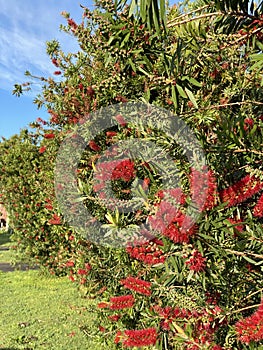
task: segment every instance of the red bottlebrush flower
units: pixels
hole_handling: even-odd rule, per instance
[[[161,201],[158,207],[156,214],[153,216],[149,216],[148,220],[150,224],[152,229],[158,231],[176,243],[181,243],[185,242],[185,243],[189,242],[189,237],[196,232],[196,227],[192,219],[183,213],[169,202],[165,201]]]
[[[186,197],[180,187],[177,188],[161,190],[156,193],[156,196],[160,198],[161,199],[167,199],[171,198],[174,202],[174,199],[178,204],[183,205],[186,203]]]
[[[106,328],[105,330],[105,327],[99,326],[99,331],[101,332],[105,332]]]
[[[125,103],[128,102],[128,99],[121,95],[119,95],[115,97],[115,100],[119,102]]]
[[[94,89],[90,86],[86,88],[88,89],[86,91],[88,96],[92,97],[96,94],[95,93]]]
[[[44,138],[48,139],[52,139],[56,136],[55,135],[54,133],[47,133],[49,134],[45,134],[44,137]]]
[[[185,310],[183,309],[177,308],[173,308],[169,306],[162,308],[161,306],[157,305],[156,304],[153,308],[153,309],[158,315],[158,316],[162,318],[161,327],[166,330],[168,330],[170,329],[170,325],[174,319],[179,318],[183,318],[187,316]]]
[[[95,181],[93,188],[95,192],[99,192],[105,188],[105,181],[117,180],[130,181],[135,175],[134,163],[129,160],[112,160],[114,161],[102,162],[97,165],[95,175],[94,177]],[[105,194],[101,193],[99,196],[103,198]]]
[[[70,26],[72,31],[75,32],[78,27],[78,26],[73,19],[68,19],[67,21],[69,25]]]
[[[82,268],[78,269],[77,274],[80,275],[87,275],[88,273],[89,272],[85,269],[80,269]]]
[[[215,79],[219,73],[219,72],[216,68],[208,75],[213,79]]]
[[[61,223],[61,217],[57,216],[59,215],[54,214],[52,219],[49,220],[48,223],[54,225],[60,225]]]
[[[142,187],[144,191],[147,190],[148,187],[150,183],[150,179],[148,178],[144,178],[143,182]]]
[[[156,214],[148,217],[148,219],[152,229],[160,232],[163,233],[166,229],[172,222],[173,218],[178,214],[178,209],[176,208],[170,203],[166,201],[161,201],[161,202],[158,206]]]
[[[112,180],[117,180],[122,179],[122,180],[127,182],[134,178],[136,173],[134,167],[134,162],[129,159],[121,161],[117,166],[116,166],[112,172]]]
[[[108,316],[108,317],[111,321],[116,322],[120,319],[121,315],[117,314],[113,315]]]
[[[251,118],[245,118],[244,123],[244,130],[247,131],[247,130],[252,128],[254,124],[254,120]]]
[[[70,275],[68,276],[71,281],[74,282],[75,282],[75,279],[73,275]]]
[[[101,150],[101,148],[94,140],[90,140],[88,144],[91,149],[91,150],[96,151],[96,152]]]
[[[37,122],[43,124],[41,125],[45,125],[48,123],[46,121],[41,118],[37,118],[36,120]]]
[[[115,337],[114,343],[117,344],[121,341],[122,336],[122,332],[121,331],[117,331],[117,333]]]
[[[126,296],[122,296],[112,297],[110,299],[110,304],[111,302],[110,309],[113,310],[117,310],[126,308],[130,308],[133,307],[134,303],[135,303],[135,299],[134,299],[133,295],[124,295]]]
[[[118,115],[116,116],[115,117],[116,121],[122,126],[124,127],[128,124],[127,123],[123,117],[122,115]]]
[[[116,136],[117,134],[117,132],[113,131],[107,131],[106,134],[106,136],[111,138],[112,137]]]
[[[254,176],[248,175],[243,178],[231,186],[225,189],[220,191],[219,195],[222,203],[227,202],[228,202],[228,207],[231,207],[236,205],[245,201],[261,190],[263,187],[263,182],[259,181],[261,180],[257,178]]]
[[[206,260],[198,250],[194,250],[192,253],[192,256],[184,263],[188,265],[189,265],[190,270],[192,270],[196,272],[199,272],[204,270],[206,266],[205,262]]]
[[[77,124],[79,120],[79,118],[77,117],[70,117],[72,118],[68,118],[68,122],[71,124]]]
[[[194,206],[201,210],[210,210],[216,205],[217,201],[217,187],[216,180],[214,174],[211,170],[207,170],[206,168],[203,168],[202,171],[191,168],[190,180],[191,196]]]
[[[144,295],[149,296],[151,295],[151,284],[152,283],[130,276],[125,279],[121,280],[120,283],[123,284],[124,287]]]
[[[56,58],[54,58],[53,57],[52,62],[57,68],[59,66],[58,62]]]
[[[91,265],[89,263],[85,263],[85,267],[87,271],[90,271],[91,269]]]
[[[58,116],[53,116],[50,118],[50,122],[55,124],[58,123],[59,119]]]
[[[54,71],[54,73],[52,74],[57,75],[61,75],[63,73],[60,71]]]
[[[149,329],[137,330],[125,330],[124,332],[124,336],[123,345],[126,347],[136,347],[151,346],[156,344],[157,338],[157,332],[155,328],[147,328]]]
[[[39,153],[42,154],[46,151],[46,147],[45,146],[42,146],[41,148],[40,146]]]
[[[151,241],[153,242],[146,243],[137,247],[131,246],[126,248],[126,252],[133,258],[143,262],[148,265],[153,265],[157,264],[164,263],[166,259],[166,256],[163,251],[159,248],[162,244],[160,240],[161,243]]]
[[[105,302],[102,302],[98,303],[97,307],[98,305],[98,308],[108,308],[109,307],[109,303]]]
[[[216,292],[210,293],[212,292],[207,292],[205,293],[206,299],[206,303],[209,304],[213,305],[217,305],[219,300],[221,296],[222,295],[218,292]]]
[[[197,225],[194,225],[188,228],[185,228],[185,229],[181,227],[178,234],[175,224],[174,224],[164,232],[164,234],[176,243],[188,243],[191,236],[193,236],[196,232],[198,228]],[[188,219],[185,215],[184,218],[186,218],[187,221],[191,222],[191,218]],[[170,231],[171,229],[171,233]]]
[[[236,225],[235,224],[241,223],[243,221],[240,219],[235,219],[230,218],[226,219],[232,224],[233,224],[236,226],[233,227],[240,232],[242,232],[244,228],[244,225]]]
[[[75,266],[75,262],[73,261],[68,261],[66,264],[67,267],[74,267]]]
[[[246,344],[248,344],[253,341],[257,342],[262,340],[263,338],[263,298],[259,307],[256,312],[255,312],[250,316],[238,321],[235,325],[235,330],[237,334],[238,338],[238,340]]]
[[[263,216],[263,194],[262,194],[256,204],[256,205],[253,210],[253,214],[254,216],[262,218]]]

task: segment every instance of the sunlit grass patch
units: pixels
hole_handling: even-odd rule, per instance
[[[44,276],[38,271],[28,271],[26,272],[17,271],[8,273],[0,273],[0,298],[1,302],[0,307],[0,348],[28,349],[46,349],[50,350],[83,349],[88,349],[99,350],[104,349],[103,345],[95,343],[95,339],[90,338],[80,330],[84,327],[92,331],[96,331],[95,318],[94,319],[95,302],[80,297],[74,285],[66,278],[52,278]]]

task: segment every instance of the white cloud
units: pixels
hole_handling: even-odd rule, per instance
[[[51,63],[46,53],[46,41],[57,39],[61,44],[62,49],[67,52],[76,51],[78,47],[76,40],[68,35],[59,31],[59,24],[65,23],[65,19],[61,17],[60,12],[64,10],[68,11],[77,22],[81,22],[81,16],[82,12],[78,4],[73,0],[25,0],[21,1],[13,0],[0,0],[0,88],[10,91],[15,83],[27,81],[27,77],[24,76],[24,71],[29,70],[33,74],[47,76],[51,74],[56,68]]]

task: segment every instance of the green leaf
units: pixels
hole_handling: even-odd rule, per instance
[[[133,71],[136,72],[136,67],[134,63],[131,58],[128,58],[128,62],[130,65]]]
[[[130,37],[131,32],[128,32],[125,37],[122,41],[121,46],[120,44],[121,49],[129,39]]]
[[[193,103],[194,107],[198,109],[198,106],[194,96],[192,92],[187,88],[185,88],[185,91],[189,98],[192,103]]]
[[[202,83],[198,82],[195,78],[191,78],[190,77],[189,82],[195,86],[200,87],[202,87]]]
[[[191,270],[190,271],[187,277],[187,283],[191,280],[195,272],[196,271]]]
[[[108,41],[107,44],[108,46],[111,45],[111,44],[116,38],[113,34]]]
[[[243,258],[249,262],[249,263],[254,264],[255,264],[256,266],[257,262],[250,258],[246,256],[243,256]]]
[[[175,87],[173,84],[171,90],[172,88],[172,100],[174,104],[175,109],[177,109],[178,105],[177,96],[175,89]]]
[[[176,87],[181,97],[182,95],[183,98],[187,98],[187,95],[184,91],[182,87],[178,84],[176,84]]]
[[[144,74],[149,77],[151,77],[151,74],[150,74],[142,68],[139,66],[138,69],[140,71]]]

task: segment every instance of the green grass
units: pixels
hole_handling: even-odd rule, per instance
[[[95,309],[96,305],[96,301],[81,298],[75,286],[67,277],[59,278],[47,276],[42,273],[38,270],[28,270],[30,271],[0,272],[0,349],[13,350],[23,349],[26,350],[36,349],[59,350],[84,350],[88,349],[97,350],[105,350],[109,348],[99,343],[99,338],[95,338],[90,335],[97,332],[96,317]],[[7,262],[10,256],[8,256],[9,252],[4,251],[0,251],[0,260]],[[4,237],[0,233],[0,244],[9,244]]]

